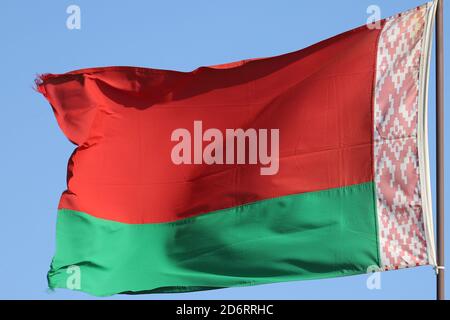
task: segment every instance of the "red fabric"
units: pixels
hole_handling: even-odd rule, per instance
[[[59,207],[85,212],[101,218],[132,224],[167,222],[269,198],[321,190],[367,182],[373,180],[372,151],[372,96],[377,42],[379,31],[361,27],[303,50],[281,56],[200,69],[187,73],[128,67],[117,67],[86,69],[59,75],[45,75],[38,87],[52,105],[61,128],[69,139],[79,146],[70,159],[68,171],[68,190],[63,193]],[[277,176],[260,176],[260,165],[173,165],[170,152],[176,143],[171,141],[171,132],[178,128],[192,129],[195,120],[203,120],[203,128],[234,129],[280,129],[280,167]]]

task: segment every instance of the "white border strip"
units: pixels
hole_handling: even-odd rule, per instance
[[[424,224],[429,264],[436,267],[436,260],[433,215],[430,174],[429,159],[428,130],[428,105],[430,69],[433,28],[434,26],[438,0],[428,3],[426,22],[423,41],[423,54],[420,65],[420,69],[418,107],[419,118],[418,121],[418,139],[419,161],[420,179]]]

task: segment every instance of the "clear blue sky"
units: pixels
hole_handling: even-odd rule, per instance
[[[79,68],[114,65],[130,65],[187,71],[202,65],[212,65],[248,58],[270,56],[297,50],[329,37],[365,23],[367,18],[366,9],[371,4],[379,4],[385,17],[423,3],[425,0],[324,0],[320,1],[252,0],[132,1],[113,1],[99,0],[47,1],[2,0],[0,6],[1,71],[0,164],[1,219],[0,226],[0,298],[47,299],[94,299],[87,294],[65,290],[47,292],[46,275],[54,250],[56,210],[60,194],[65,188],[67,161],[74,147],[62,134],[46,101],[32,89],[34,77],[38,73],[61,73]],[[289,283],[176,295],[116,296],[112,298],[139,299],[378,299],[433,299],[435,295],[435,276],[430,266],[410,270],[382,273],[382,290],[372,292],[366,288],[366,276]],[[81,7],[81,30],[67,30],[66,25],[66,9],[71,3]],[[432,164],[435,150],[434,66],[433,62],[430,98],[430,132]],[[446,10],[446,34],[450,35],[450,10]],[[447,198],[450,199],[449,174],[446,174]],[[446,69],[446,91],[449,92],[450,74]],[[450,53],[446,50],[447,65],[450,65]],[[449,236],[450,216],[446,225]],[[450,106],[450,96],[447,94],[447,106]],[[450,128],[446,139],[450,142]],[[446,123],[450,114],[448,109]]]

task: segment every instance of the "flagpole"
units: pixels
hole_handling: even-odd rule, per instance
[[[437,300],[445,300],[445,290],[444,247],[444,161],[444,45],[443,4],[443,0],[438,0],[436,23],[436,120],[437,124],[436,128],[437,140],[437,157],[436,161],[437,169],[437,263],[438,267],[437,272]]]

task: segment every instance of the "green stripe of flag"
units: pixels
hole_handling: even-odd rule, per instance
[[[101,296],[124,292],[175,292],[271,283],[276,282],[324,278],[365,273],[370,266],[379,264],[373,182],[317,192],[294,195],[257,202],[171,223],[153,224],[125,224],[96,218],[85,213],[62,209],[58,212],[57,233],[57,250],[48,276],[50,288],[65,288],[79,275],[80,290]],[[79,272],[74,272],[72,265],[77,266]]]

